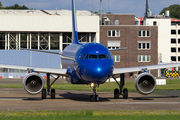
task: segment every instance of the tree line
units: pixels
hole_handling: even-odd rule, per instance
[[[25,10],[29,10],[29,8],[27,6],[23,5],[21,6],[17,4],[11,5],[13,6],[8,6],[4,7],[0,1],[0,9],[12,9]]]

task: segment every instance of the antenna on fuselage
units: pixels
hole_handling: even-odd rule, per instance
[[[79,44],[78,38],[77,25],[76,13],[75,6],[75,0],[72,0],[72,43],[77,44]]]

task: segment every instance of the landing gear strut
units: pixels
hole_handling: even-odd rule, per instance
[[[95,102],[99,101],[99,97],[96,93],[96,87],[99,85],[92,83],[91,82],[91,87],[93,87],[93,93],[94,94],[90,95],[90,101],[92,102],[96,101]]]
[[[119,99],[119,95],[122,95],[123,97],[123,99],[128,99],[128,89],[125,88],[123,89],[125,83],[124,82],[124,74],[120,74],[120,83],[118,83],[118,82],[114,76],[113,77],[114,81],[115,80],[119,87],[119,89],[116,88],[114,91],[114,97],[115,99]]]
[[[59,77],[59,76],[56,78],[55,79],[50,85],[50,75],[48,72],[47,77],[47,92],[46,89],[43,89],[42,92],[42,99],[46,99],[46,96],[49,95],[51,96],[51,99],[55,99],[55,89],[52,89],[51,88],[51,87]],[[51,90],[50,92],[50,88]]]

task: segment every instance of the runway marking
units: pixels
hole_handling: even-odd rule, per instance
[[[111,102],[109,103],[100,103],[103,104],[180,104],[180,102]]]
[[[10,99],[4,98],[0,98],[0,100],[23,100],[19,98],[16,99],[12,98],[13,99],[8,98]]]

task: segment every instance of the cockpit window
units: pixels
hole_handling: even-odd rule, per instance
[[[81,57],[81,61],[83,59],[86,54],[85,54]]]
[[[102,54],[98,55],[99,59],[106,59],[106,58],[105,54]]]
[[[97,59],[97,55],[95,54],[90,54],[89,57],[91,59]]]
[[[88,54],[85,54],[84,59],[87,59],[88,58]]]
[[[108,54],[106,54],[108,59],[111,59],[110,55]]]

